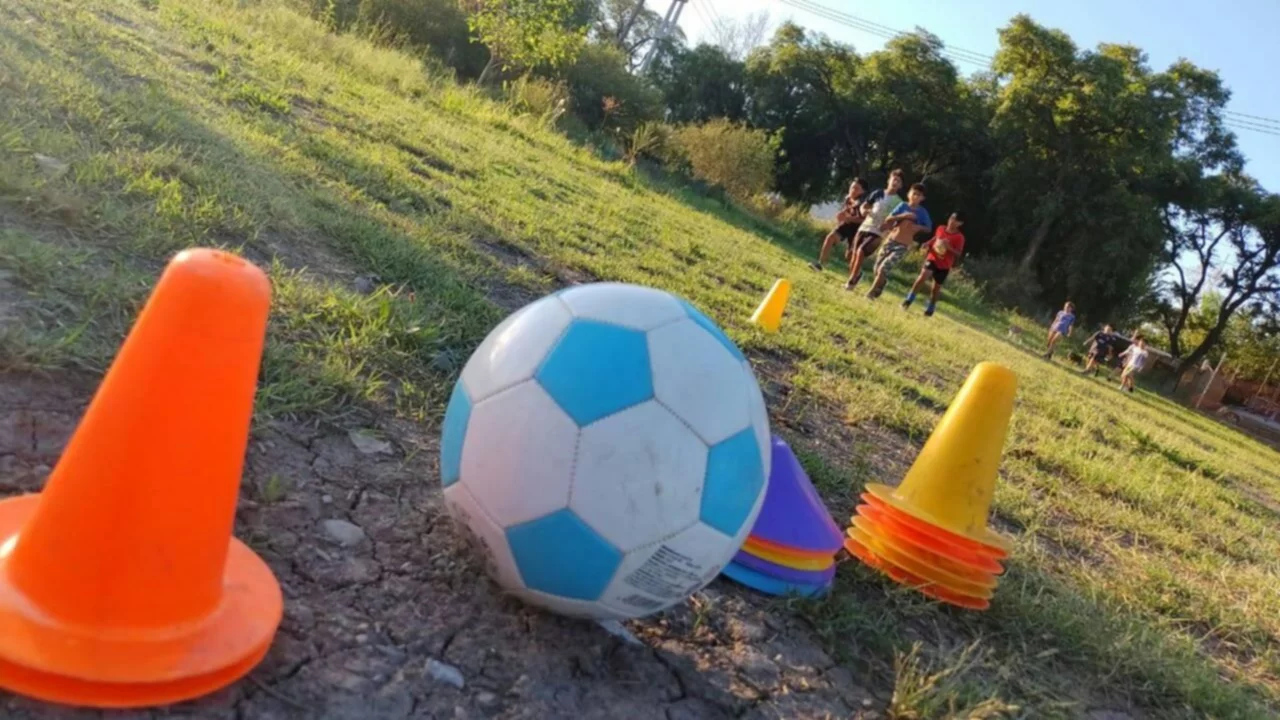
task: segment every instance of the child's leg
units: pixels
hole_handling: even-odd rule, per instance
[[[935,277],[931,292],[931,304],[935,305],[940,297],[942,291],[943,283]]]
[[[818,261],[810,264],[814,269],[821,270],[826,262],[830,252],[831,247],[837,243],[840,238],[837,230],[834,230],[824,237],[820,250]]]
[[[902,304],[904,308],[908,307],[913,303],[916,298],[917,292],[926,281],[929,271],[927,263],[921,270],[905,298]]]

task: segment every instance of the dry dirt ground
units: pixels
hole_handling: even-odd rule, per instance
[[[246,680],[201,701],[167,709],[107,714],[119,718],[185,717],[234,720],[304,718],[389,720],[395,718],[607,718],[683,720],[697,718],[883,718],[890,697],[883,689],[874,694],[823,650],[810,629],[763,599],[721,579],[672,612],[627,625],[629,639],[593,623],[561,619],[503,597],[465,548],[442,505],[437,472],[437,437],[425,427],[367,416],[346,427],[276,424],[255,429],[250,443],[235,532],[263,556],[279,577],[286,601],[284,621],[268,657]],[[39,490],[93,392],[96,379],[65,374],[54,377],[0,375],[0,497]],[[0,693],[0,719],[98,718],[103,713],[59,709]],[[388,445],[367,443],[359,450],[349,434],[355,427],[375,428]],[[360,528],[336,527],[329,520],[344,520]]]

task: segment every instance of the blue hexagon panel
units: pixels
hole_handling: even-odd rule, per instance
[[[508,528],[506,534],[513,557],[526,587],[556,596],[586,601],[597,600],[609,584],[623,558],[623,553],[599,535],[570,510],[566,508],[532,521]]]
[[[444,488],[450,486],[460,480],[460,468],[463,445],[472,409],[472,403],[461,380],[455,384],[446,412],[443,427],[441,443],[441,477]]]
[[[702,522],[732,537],[738,533],[760,494],[766,482],[760,449],[752,428],[748,428],[710,448],[701,505],[700,518]]]
[[[736,358],[743,362],[746,358],[737,346],[717,324],[686,300],[678,298],[691,319],[714,337]]]
[[[540,384],[565,412],[581,427],[654,397],[647,341],[644,333],[597,321],[575,320],[545,358],[535,377]]]

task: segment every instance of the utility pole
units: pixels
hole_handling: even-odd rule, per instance
[[[677,26],[681,14],[688,0],[672,0],[656,36],[652,41],[639,67],[639,73],[643,74],[647,70],[655,55],[660,44],[669,37]]]
[[[1226,358],[1225,352],[1216,367],[1214,368],[1197,401],[1195,409],[1199,410],[1202,402],[1209,389],[1210,389]]]
[[[1262,395],[1263,391],[1269,383],[1270,379],[1278,364],[1280,364],[1280,358],[1276,359],[1268,371],[1263,381],[1259,386],[1254,398],[1255,400]]]

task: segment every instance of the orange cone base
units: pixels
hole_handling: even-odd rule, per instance
[[[993,557],[974,552],[959,546],[951,546],[934,535],[924,532],[901,520],[892,513],[868,504],[864,504],[857,507],[857,515],[850,521],[856,524],[858,518],[882,528],[886,534],[899,538],[917,547],[954,560],[966,567],[994,575],[1001,575],[1004,570],[1002,565]]]
[[[832,559],[834,553],[821,550],[806,550],[798,549],[750,536],[744,541],[742,549],[752,554],[761,551],[770,552],[797,559],[818,560]]]
[[[28,495],[0,501],[0,688],[59,704],[108,708],[131,708],[161,705],[197,698],[225,687],[248,673],[266,655],[282,617],[283,600],[279,584],[268,566],[245,545],[232,538],[226,562],[222,605],[211,617],[198,624],[134,631],[116,628],[106,632],[89,627],[69,627],[39,612],[7,581],[6,560],[17,534],[39,503],[40,495]]]
[[[933,524],[926,518],[919,517],[911,512],[902,508],[895,502],[886,500],[885,495],[866,492],[859,497],[869,505],[893,515],[894,519],[921,533],[929,535],[950,546],[962,549],[974,554],[984,555],[999,560],[1008,556],[1008,540],[993,533],[989,533],[999,543],[990,543],[955,533]],[[875,484],[868,484],[869,489]],[[882,488],[886,486],[875,486]]]
[[[873,552],[882,559],[904,570],[933,584],[939,585],[964,595],[989,599],[997,581],[988,575],[989,580],[985,581],[956,574],[949,568],[945,569],[933,564],[904,547],[885,537],[874,535],[856,526],[848,530],[848,536]]]
[[[894,495],[894,488],[876,483],[867,483],[863,499],[869,494],[881,504],[892,508],[923,522],[929,526],[980,547],[974,549],[996,550],[1002,553],[1001,558],[1012,548],[1008,539],[986,528],[982,528],[977,534],[966,534],[946,527],[935,518],[929,517],[919,509],[904,503]]]
[[[900,584],[910,587],[933,599],[962,608],[974,610],[985,610],[989,608],[989,600],[984,598],[976,598],[957,594],[913,575],[897,567],[883,561],[869,550],[851,538],[846,538],[845,549],[870,567],[881,572]]]

